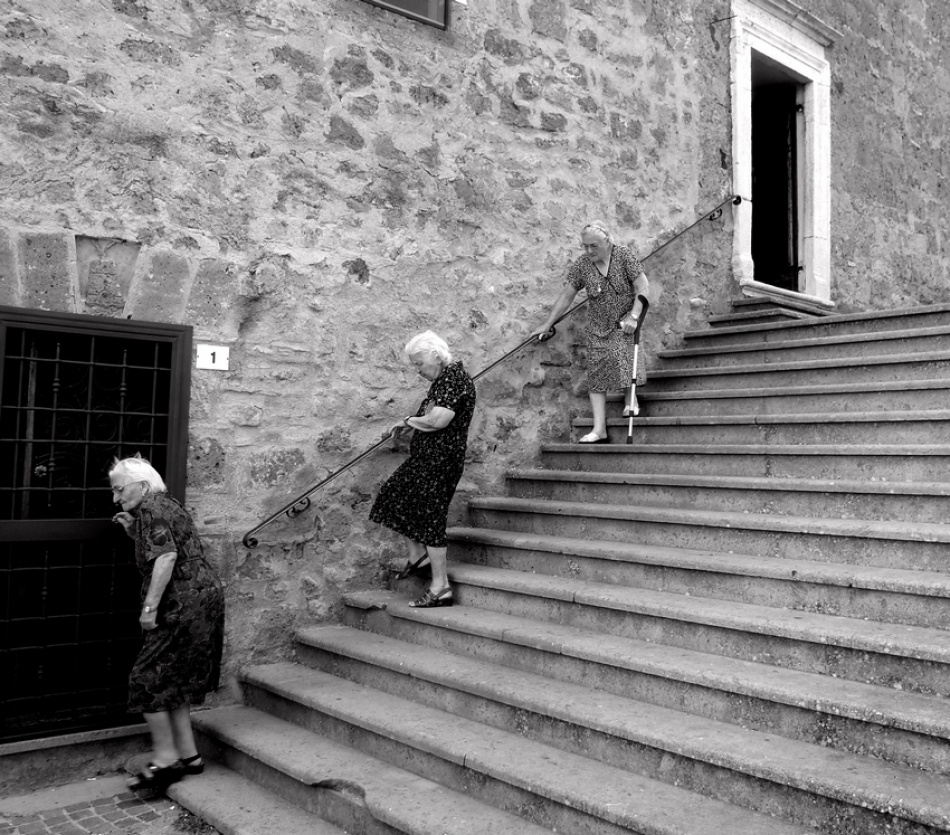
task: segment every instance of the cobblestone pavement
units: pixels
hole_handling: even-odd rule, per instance
[[[19,803],[0,802],[0,835],[220,835],[216,829],[164,796],[137,795],[124,788],[122,782],[114,782],[103,786],[107,793],[114,792],[111,796],[90,796],[73,802],[67,787],[59,791],[58,805],[36,811],[32,806],[43,805],[46,795],[39,794],[32,804],[26,797]]]

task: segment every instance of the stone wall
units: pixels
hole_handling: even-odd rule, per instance
[[[832,182],[833,192],[832,221],[833,299],[841,311],[894,308],[946,302],[950,261],[950,151],[946,127],[950,118],[950,6],[938,0],[847,0],[832,4],[815,0],[800,0],[799,5],[819,16],[842,33],[829,55],[832,65]]]
[[[335,617],[344,590],[386,582],[385,564],[403,559],[397,542],[366,519],[377,486],[402,458],[402,451],[379,452],[318,495],[310,512],[272,526],[254,552],[240,546],[243,532],[378,439],[383,428],[414,409],[426,387],[402,363],[401,347],[411,334],[430,327],[443,335],[473,373],[521,342],[559,292],[583,222],[599,217],[643,255],[728,195],[730,187],[729,3],[692,0],[487,0],[451,5],[451,27],[442,33],[357,0],[112,0],[79,4],[65,0],[10,0],[0,12],[0,143],[0,304],[193,324],[197,341],[230,346],[230,371],[193,371],[188,501],[229,582],[229,664],[287,653],[294,624]],[[941,230],[947,156],[936,129],[948,108],[922,109],[928,90],[946,93],[944,46],[914,20],[946,21],[934,2],[888,12],[888,39],[877,31],[872,0],[821,8],[812,9],[845,34],[833,57],[836,156],[848,159],[835,167],[835,298],[850,307],[936,301],[948,256]],[[539,441],[568,437],[570,417],[585,409],[577,346],[581,317],[544,346],[531,348],[481,381],[468,468],[453,516],[463,519],[465,495],[499,488],[505,468],[533,460]],[[654,289],[647,357],[730,306],[731,217],[703,223],[646,265]],[[886,123],[886,165],[871,152]],[[889,60],[868,62],[867,51],[880,42]]]

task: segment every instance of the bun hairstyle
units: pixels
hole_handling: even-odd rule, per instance
[[[162,478],[147,459],[143,458],[139,452],[135,456],[122,459],[115,458],[109,472],[110,477],[114,474],[124,475],[129,478],[131,483],[144,482],[148,484],[151,492],[167,492],[167,488]]]
[[[582,233],[590,230],[594,230],[601,233],[608,242],[611,240],[611,236],[605,224],[598,221],[589,223],[583,228]]]
[[[429,352],[439,357],[443,364],[448,364],[452,362],[452,356],[447,343],[433,331],[426,331],[413,336],[406,344],[403,353],[407,361],[412,354]]]

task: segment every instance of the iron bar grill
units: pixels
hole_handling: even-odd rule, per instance
[[[126,712],[126,679],[141,640],[138,622],[140,576],[134,564],[132,543],[109,522],[114,512],[107,472],[112,459],[141,452],[162,472],[167,464],[173,361],[171,341],[7,326],[0,386],[0,525],[26,533],[4,535],[0,540],[0,667],[6,672],[0,685],[0,741],[137,721]]]

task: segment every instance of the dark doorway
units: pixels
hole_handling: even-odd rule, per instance
[[[126,678],[141,640],[138,622],[140,577],[134,564],[131,541],[110,520],[115,511],[106,474],[113,459],[141,452],[162,473],[173,495],[184,498],[192,330],[187,327],[0,308],[0,670],[0,742],[140,721],[126,713]]]
[[[790,291],[798,291],[801,268],[800,238],[799,149],[803,118],[803,86],[791,77],[779,66],[757,55],[752,61],[752,161],[753,165],[752,206],[752,252],[755,280]]]

